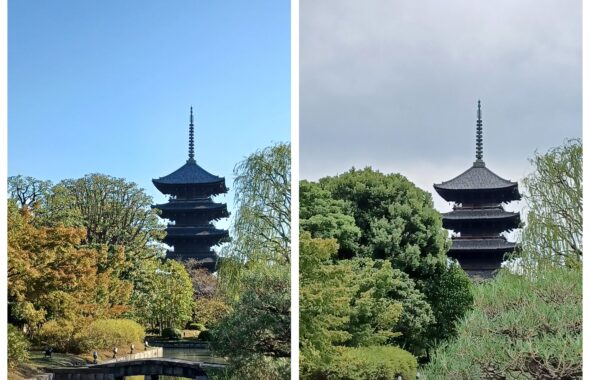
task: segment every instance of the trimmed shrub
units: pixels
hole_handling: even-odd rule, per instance
[[[134,342],[143,342],[145,336],[145,332],[142,326],[132,320],[122,319],[110,319],[96,320],[83,327],[74,325],[71,321],[59,319],[47,322],[41,328],[38,335],[40,343],[46,346],[53,347],[55,351],[75,353],[87,352],[96,349],[101,349],[124,346]]]
[[[96,349],[118,347],[128,345],[137,342],[143,342],[145,337],[145,331],[143,327],[134,321],[126,319],[102,319],[92,322],[88,328],[88,332],[84,334],[86,338]]]
[[[29,359],[29,352],[30,344],[23,333],[16,327],[11,324],[8,324],[8,334],[7,338],[8,342],[8,366],[12,368],[25,361]]]
[[[49,321],[42,325],[37,334],[38,343],[52,348],[58,352],[68,352],[77,353],[80,351],[79,346],[74,337],[75,333],[75,328],[73,322],[63,319],[58,319]]]
[[[212,340],[213,334],[208,330],[203,330],[205,331],[201,331],[198,336],[198,339],[204,341],[210,341]]]
[[[417,360],[412,354],[398,347],[386,346],[373,346],[371,347],[342,347],[338,349],[339,353],[332,361],[326,371],[326,378],[346,380],[363,380],[367,379],[386,380],[394,380],[401,375],[403,380],[413,380],[416,378],[417,366]]]
[[[581,271],[555,268],[538,273],[533,279],[503,271],[493,280],[474,286],[475,306],[458,327],[457,339],[442,345],[432,354],[430,363],[421,371],[428,380],[445,378],[463,380],[491,378],[526,379],[579,379],[582,374],[582,276]]]
[[[162,331],[162,337],[168,339],[172,339],[177,340],[182,338],[182,333],[179,329],[168,327],[169,328],[164,328]]]

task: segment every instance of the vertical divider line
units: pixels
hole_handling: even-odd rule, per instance
[[[291,270],[291,380],[299,380],[299,185],[298,187],[299,179],[299,0],[291,0],[291,161]]]

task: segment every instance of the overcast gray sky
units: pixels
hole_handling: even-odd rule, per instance
[[[560,144],[568,137],[582,137],[582,52],[581,1],[513,0],[478,1],[468,0],[441,1],[437,0],[300,0],[300,162],[301,178],[315,180],[321,177],[345,172],[353,166],[359,168],[370,166],[383,172],[399,172],[427,191],[433,192],[432,183],[450,179],[468,168],[475,159],[475,125],[477,100],[481,98],[484,126],[484,160],[489,168],[504,178],[519,181],[530,169],[527,159],[537,150],[542,151]],[[448,210],[448,204],[435,194],[435,206],[442,211]]]

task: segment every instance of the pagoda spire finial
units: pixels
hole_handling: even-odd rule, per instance
[[[483,161],[483,131],[482,124],[483,126],[481,108],[481,103],[479,99],[478,102],[477,118],[476,127],[476,161]]]
[[[193,112],[193,108],[191,105],[190,109],[190,113],[189,134],[189,151],[188,158],[187,162],[195,162],[194,155],[194,129]]]

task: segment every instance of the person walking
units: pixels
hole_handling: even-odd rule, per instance
[[[113,353],[113,357],[111,358],[116,359],[117,351],[118,353],[118,348],[116,347],[114,347],[112,351]]]

